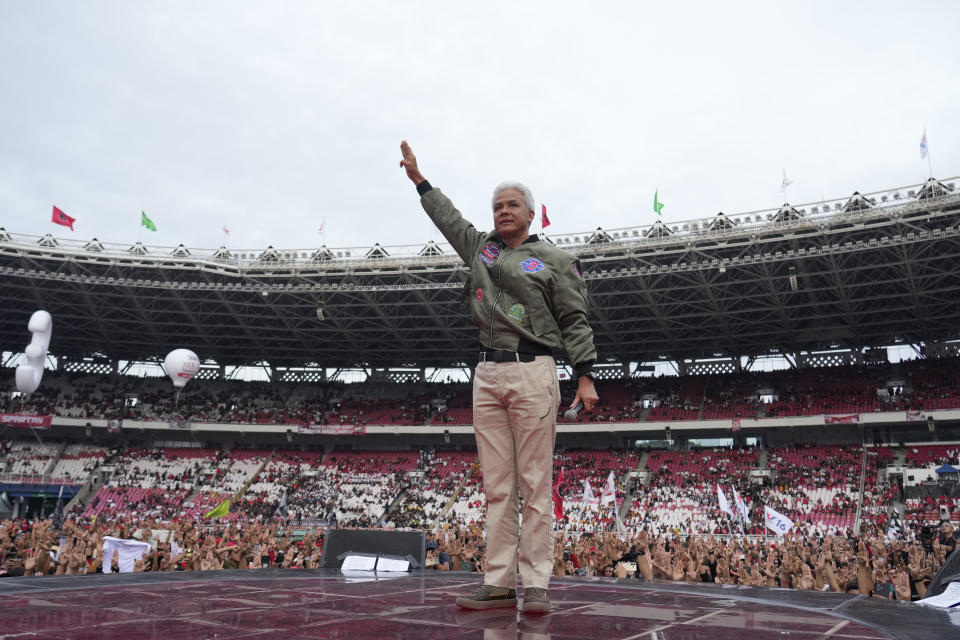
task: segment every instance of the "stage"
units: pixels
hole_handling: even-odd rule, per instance
[[[554,579],[549,592],[555,611],[545,615],[529,615],[514,609],[471,611],[455,607],[452,598],[481,584],[478,574],[446,573],[401,574],[395,577],[345,576],[334,570],[251,570],[234,571],[11,578],[0,579],[0,639],[104,639],[142,640],[152,638],[171,640],[219,639],[374,638],[459,640],[471,638],[510,639],[681,640],[814,639],[943,639],[960,637],[960,612],[936,610],[898,602],[827,593],[716,585],[634,581],[599,578]]]

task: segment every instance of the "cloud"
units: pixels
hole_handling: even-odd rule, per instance
[[[778,206],[780,173],[785,166],[794,182],[789,197],[802,201],[920,181],[927,171],[916,150],[925,123],[937,174],[960,172],[960,147],[953,117],[960,94],[952,32],[959,11],[953,3],[937,5],[923,29],[907,29],[921,10],[893,4],[861,12],[825,3],[789,6],[676,4],[657,8],[626,2],[590,9],[566,3],[403,4],[235,3],[166,3],[144,7],[115,3],[37,3],[5,5],[0,16],[0,55],[16,61],[0,80],[5,101],[0,126],[0,214],[8,230],[44,234],[52,202],[79,218],[77,235],[117,242],[134,241],[141,208],[147,210],[160,228],[149,240],[162,245],[217,246],[227,219],[232,247],[311,248],[322,242],[316,227],[326,218],[327,245],[418,244],[437,237],[397,165],[399,140],[410,139],[427,174],[480,226],[487,225],[490,188],[504,178],[524,179],[550,208],[556,233],[651,223],[652,190],[659,187],[667,221]]]

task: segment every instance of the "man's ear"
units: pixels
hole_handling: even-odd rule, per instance
[[[534,210],[530,210],[529,209],[528,214],[528,228],[531,227],[536,215]]]

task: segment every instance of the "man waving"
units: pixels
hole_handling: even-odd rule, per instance
[[[478,364],[474,375],[473,404],[474,424],[487,504],[487,565],[483,587],[455,600],[458,605],[474,609],[516,606],[516,581],[518,571],[524,586],[523,611],[544,612],[551,610],[546,592],[553,566],[552,458],[560,399],[556,366],[552,353],[565,351],[578,376],[578,390],[571,406],[581,401],[588,412],[597,400],[592,370],[597,358],[587,314],[586,291],[578,259],[529,233],[535,215],[533,197],[527,186],[511,181],[495,187],[492,200],[494,231],[482,233],[463,217],[450,200],[423,177],[409,143],[401,143],[401,166],[417,188],[424,210],[470,269],[467,285],[472,319],[479,329]],[[524,498],[523,527],[520,531],[519,496]]]

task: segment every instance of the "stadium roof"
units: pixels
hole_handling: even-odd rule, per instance
[[[951,179],[814,203],[668,224],[550,236],[548,240],[580,256],[590,291],[591,318],[601,359],[617,363],[723,355],[743,355],[953,339],[960,337],[960,195]],[[422,246],[245,250],[162,247],[23,235],[0,230],[0,338],[3,350],[22,351],[28,340],[27,318],[40,307],[54,316],[53,354],[76,358],[100,353],[114,360],[151,360],[176,347],[192,348],[202,359],[230,365],[266,362],[276,366],[455,366],[476,361],[477,335],[459,301],[467,270],[448,246],[430,242]]]

